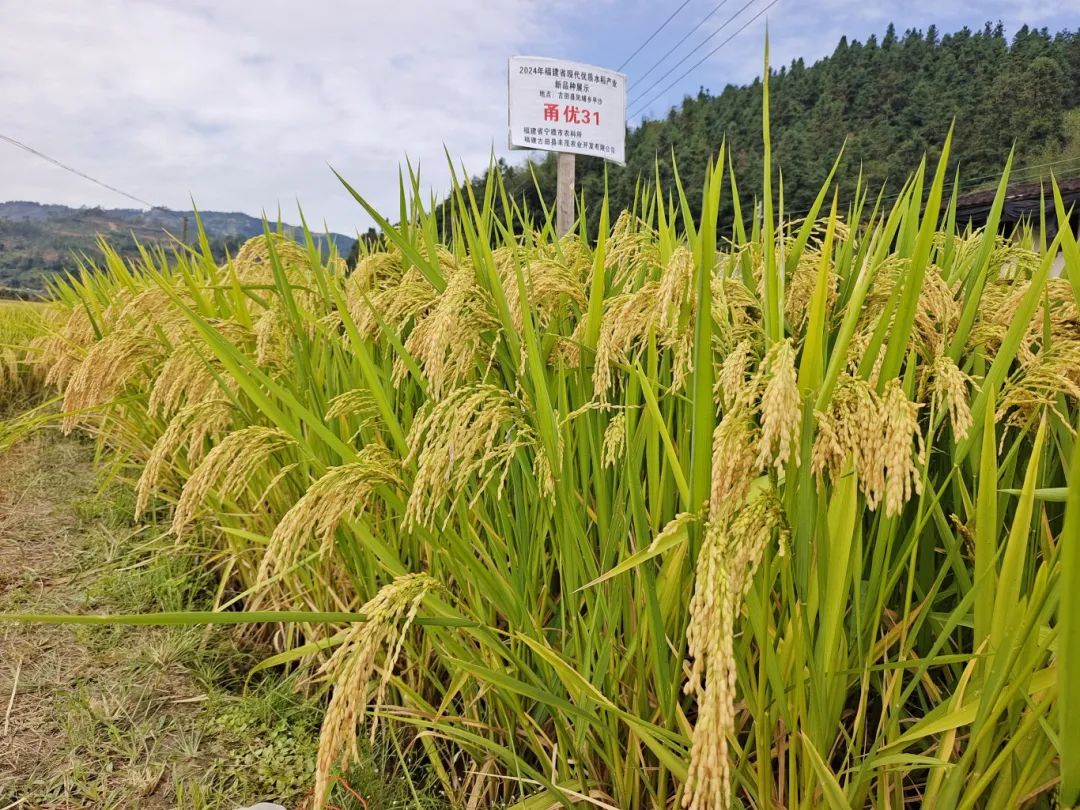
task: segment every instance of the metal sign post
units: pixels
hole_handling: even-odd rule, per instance
[[[513,57],[509,60],[508,93],[509,148],[558,152],[557,171],[556,224],[559,237],[572,230],[575,220],[575,154],[599,157],[624,165],[625,159],[626,75],[591,65],[540,57]]]

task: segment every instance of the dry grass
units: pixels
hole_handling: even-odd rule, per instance
[[[246,697],[236,690],[251,659],[230,635],[175,628],[89,630],[53,625],[20,625],[0,623],[0,805],[55,810],[73,807],[224,810],[262,798],[300,801],[314,770],[317,713],[269,681]],[[119,492],[103,495],[96,491],[91,448],[83,441],[40,434],[5,452],[0,469],[0,611],[69,613],[187,608],[198,586],[186,564],[168,566],[163,557],[137,552],[148,531],[130,522],[130,499]]]

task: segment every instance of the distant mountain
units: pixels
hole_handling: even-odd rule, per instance
[[[158,207],[147,210],[131,209],[74,208],[69,206],[22,201],[0,202],[0,288],[40,290],[49,276],[75,268],[76,257],[86,255],[92,262],[99,258],[98,240],[101,235],[125,258],[138,257],[137,244],[170,246],[185,238],[193,245],[197,239],[194,213]],[[263,220],[238,212],[199,211],[199,215],[215,256],[221,260],[226,251],[233,252],[246,240],[263,233]],[[342,257],[349,254],[356,239],[332,232],[328,237]],[[329,249],[326,235],[315,235],[316,242],[326,253]],[[301,228],[286,224],[285,231],[300,237]]]

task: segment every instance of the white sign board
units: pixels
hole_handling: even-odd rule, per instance
[[[605,158],[620,164],[625,164],[626,76],[622,73],[584,64],[542,57],[517,56],[509,59],[509,140],[511,149],[528,149],[564,152]]]

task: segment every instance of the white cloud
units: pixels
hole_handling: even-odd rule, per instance
[[[327,167],[332,165],[384,210],[396,208],[397,168],[407,155],[422,166],[426,183],[440,190],[449,184],[443,147],[475,171],[485,167],[491,147],[505,153],[505,59],[514,51],[556,41],[551,3],[505,0],[292,3],[128,2],[16,3],[0,3],[0,104],[3,132],[140,197],[171,206],[184,206],[191,194],[201,208],[275,212],[278,205],[293,220],[298,199],[310,220],[346,232],[369,222]],[[2,143],[0,197],[121,206],[131,203]]]
[[[298,199],[311,223],[344,232],[366,228],[370,221],[331,174],[330,163],[384,212],[397,212],[397,169],[407,156],[422,167],[425,183],[441,192],[449,186],[443,147],[475,173],[486,167],[490,149],[505,155],[505,58],[516,52],[557,55],[615,66],[667,16],[655,0],[400,0],[391,2],[314,0],[304,5],[283,1],[154,0],[0,0],[0,130],[95,176],[156,203],[182,208],[192,196],[202,209],[282,212],[293,221]],[[842,33],[861,40],[895,20],[898,31],[936,23],[942,32],[1002,19],[1011,35],[1022,22],[1056,28],[1075,26],[1074,0],[969,0],[912,0],[899,6],[892,0],[782,0],[648,109],[659,116],[685,92],[745,82],[760,74],[765,24],[768,20],[774,66],[802,55],[809,62],[831,53]],[[0,142],[0,199],[24,198],[73,204],[130,205],[126,200]],[[630,64],[631,98],[635,97],[634,79],[716,4],[715,0],[695,0]],[[647,85],[744,4],[730,1],[643,84]],[[759,0],[647,96],[661,89],[747,21],[768,0]]]

